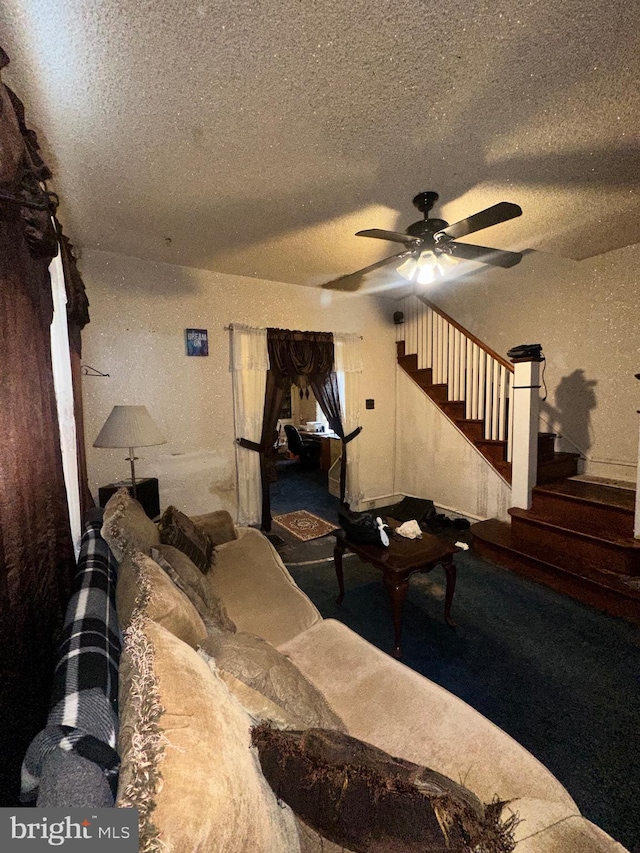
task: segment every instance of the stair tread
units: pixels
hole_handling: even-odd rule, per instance
[[[562,573],[573,577],[578,580],[585,580],[591,583],[636,599],[640,602],[640,578],[629,576],[625,576],[580,562],[580,571],[576,571],[570,567],[553,562],[553,554],[546,559],[530,554],[524,547],[513,544],[511,540],[511,527],[509,523],[500,521],[496,518],[471,524],[470,532],[473,537],[501,548],[529,561],[533,561],[550,571]]]
[[[513,507],[508,510],[509,515],[524,521],[544,527],[552,528],[571,537],[602,542],[612,545],[635,550],[640,550],[640,541],[632,536],[624,536],[612,534],[608,531],[596,530],[589,532],[574,529],[556,521],[536,515],[529,510]]]
[[[570,478],[534,487],[534,493],[549,493],[561,496],[571,500],[575,500],[613,507],[626,510],[633,514],[635,509],[635,490],[618,488]]]

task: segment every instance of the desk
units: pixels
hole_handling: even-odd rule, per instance
[[[340,457],[342,450],[342,443],[338,436],[334,433],[322,433],[312,432],[300,429],[299,432],[302,438],[306,440],[309,439],[317,442],[321,444],[320,469],[324,471],[328,471],[333,463]]]
[[[410,576],[417,571],[427,573],[441,563],[446,573],[445,620],[450,627],[456,627],[451,615],[451,608],[456,584],[456,569],[453,559],[454,554],[459,551],[457,547],[432,535],[423,533],[421,539],[391,538],[388,549],[370,545],[359,545],[349,542],[341,529],[335,533],[337,539],[334,551],[334,561],[339,590],[336,603],[341,604],[345,594],[344,586],[342,557],[347,549],[358,555],[363,562],[373,565],[382,572],[383,581],[390,597],[395,638],[395,643],[391,655],[399,660],[402,656],[401,640],[402,612]],[[396,527],[400,523],[388,518],[387,523],[392,527]]]

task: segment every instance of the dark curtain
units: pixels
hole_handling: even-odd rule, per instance
[[[315,397],[328,421],[329,428],[339,436],[342,444],[341,451],[340,480],[339,490],[341,504],[345,504],[346,475],[347,463],[347,452],[346,445],[361,432],[362,427],[358,427],[345,437],[340,415],[340,405],[338,384],[336,375],[333,371],[322,378],[314,377],[311,386]]]
[[[360,426],[345,438],[340,416],[340,407],[337,379],[333,370],[334,350],[332,333],[320,332],[306,332],[269,328],[267,338],[270,367],[267,377],[261,439],[259,444],[242,438],[239,442],[241,446],[260,452],[260,462],[262,493],[262,529],[269,532],[272,525],[269,489],[271,483],[275,481],[275,447],[277,439],[277,421],[285,394],[292,384],[299,388],[301,396],[311,388],[331,427],[342,439],[342,454],[340,484],[340,500],[344,503],[346,472],[346,444],[360,432]]]
[[[72,245],[64,234],[61,226],[56,218],[55,222],[64,274],[67,303],[67,317],[76,431],[76,445],[81,518],[84,518],[87,510],[95,505],[88,484],[84,427],[81,366],[82,346],[81,331],[89,321],[89,304],[84,284],[77,267]]]
[[[50,353],[50,326],[53,310],[48,266],[57,249],[55,232],[51,223],[51,200],[42,183],[51,176],[38,152],[36,136],[25,127],[23,106],[14,94],[0,82],[0,564],[0,729],[3,733],[0,761],[0,806],[17,803],[21,760],[31,739],[46,721],[57,637],[70,589],[74,560],[68,517]],[[9,61],[0,50],[0,69]]]

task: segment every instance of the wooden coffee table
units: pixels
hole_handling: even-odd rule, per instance
[[[343,530],[335,531],[337,541],[334,550],[334,562],[339,588],[339,594],[336,601],[339,605],[345,596],[342,556],[348,550],[359,556],[361,560],[374,566],[382,572],[384,584],[388,591],[390,597],[395,637],[395,643],[390,655],[398,659],[402,657],[401,639],[402,613],[410,576],[416,572],[427,573],[438,565],[443,565],[446,574],[445,621],[451,628],[455,627],[455,623],[450,614],[456,584],[456,569],[453,559],[454,554],[461,549],[437,537],[423,532],[422,539],[390,538],[389,548],[366,545],[359,545],[349,541]],[[389,526],[394,527],[399,524],[392,519],[386,519]]]

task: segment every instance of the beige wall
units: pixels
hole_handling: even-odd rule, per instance
[[[91,321],[83,335],[83,362],[109,374],[109,378],[83,377],[90,488],[96,496],[98,487],[129,475],[126,450],[94,449],[91,445],[114,404],[145,404],[168,441],[162,446],[138,450],[137,474],[159,477],[162,507],[172,503],[190,514],[224,507],[235,513],[236,501],[235,453],[231,380],[229,369],[229,323],[323,331],[348,332],[362,334],[365,369],[361,382],[362,410],[361,458],[366,460],[360,478],[365,496],[392,498],[394,485],[395,379],[395,330],[392,321],[393,301],[341,294],[142,261],[104,252],[84,250],[80,265],[90,302]],[[205,358],[186,357],[184,346],[184,328],[208,328],[210,356]],[[374,411],[364,409],[364,400],[370,396],[377,402]]]
[[[640,371],[640,246],[634,246],[576,263],[540,252],[528,253],[517,268],[486,272],[463,284],[442,286],[432,297],[436,304],[501,355],[519,343],[541,343],[546,357],[545,379],[549,396],[541,408],[542,418],[564,437],[560,449],[581,451],[586,458],[585,470],[595,475],[635,480],[637,460],[640,384],[633,375]]]
[[[397,481],[400,492],[407,495],[431,499],[442,512],[462,515],[472,520],[491,518],[508,519],[507,510],[510,505],[511,489],[475,448],[451,423],[432,400],[412,381],[402,369],[398,368],[397,385],[398,410],[403,415],[398,417]]]
[[[519,343],[542,343],[546,358],[545,380],[549,396],[542,406],[542,428],[562,434],[557,449],[583,452],[585,470],[593,475],[634,481],[636,477],[640,383],[633,377],[640,369],[640,245],[577,263],[541,253],[527,253],[519,266],[509,270],[488,270],[465,282],[443,285],[427,294],[434,303],[500,354]],[[398,420],[396,486],[401,493],[431,498],[438,506],[474,518],[498,517],[506,520],[511,491],[412,381],[399,369],[397,380]]]

